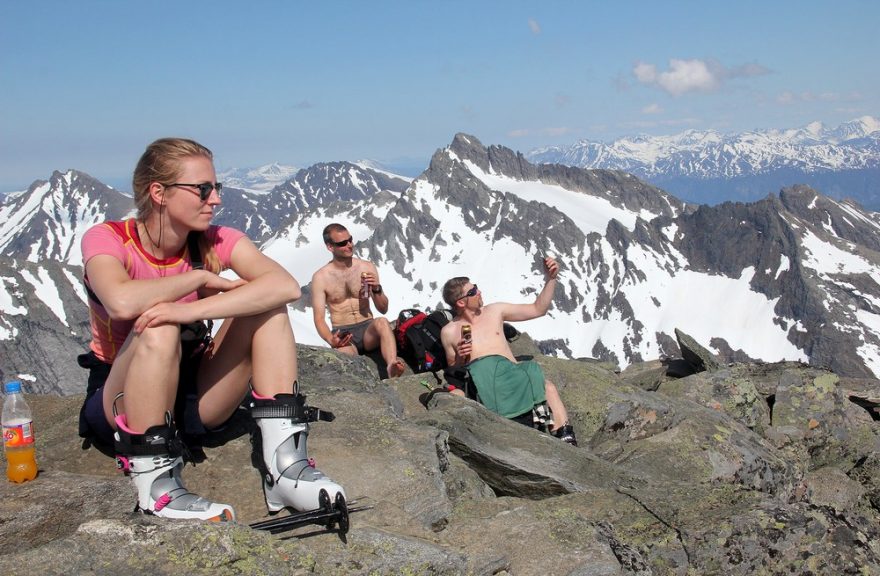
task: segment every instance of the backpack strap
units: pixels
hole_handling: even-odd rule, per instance
[[[418,371],[423,372],[430,369],[428,363],[433,364],[433,357],[429,360],[427,356],[427,350],[423,339],[421,333],[406,339],[407,345],[411,347],[413,353],[418,365]],[[425,359],[422,361],[419,359]]]
[[[202,259],[198,241],[201,232],[190,231],[187,238],[188,249],[191,265],[194,270],[199,270],[204,269],[204,264]]]

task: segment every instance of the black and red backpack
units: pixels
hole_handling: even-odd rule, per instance
[[[414,373],[435,372],[447,366],[446,356],[440,337],[441,330],[452,318],[452,313],[448,310],[441,309],[428,313],[415,309],[405,309],[399,313],[395,333],[398,349],[398,355],[405,360]]]

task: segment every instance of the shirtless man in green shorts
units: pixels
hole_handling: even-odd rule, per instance
[[[534,406],[546,401],[553,414],[552,434],[573,445],[578,445],[565,408],[555,384],[545,378],[540,366],[534,361],[517,362],[504,335],[503,324],[507,322],[525,321],[543,316],[549,309],[557,282],[558,265],[553,258],[544,258],[546,284],[532,304],[495,303],[484,305],[481,292],[467,277],[451,278],[443,287],[443,300],[453,309],[454,319],[441,330],[441,338],[450,366],[467,366],[479,393],[481,401],[487,408],[505,417],[513,419],[531,412]],[[464,325],[470,325],[470,337],[461,333]]]
[[[381,314],[387,313],[389,303],[380,283],[377,269],[372,262],[353,257],[354,249],[352,236],[345,227],[336,222],[324,227],[323,238],[326,246],[333,256],[332,260],[314,273],[311,283],[311,299],[316,329],[321,337],[333,348],[350,355],[357,355],[379,349],[386,363],[389,377],[394,378],[400,376],[406,367],[403,360],[397,356],[396,341],[388,319],[382,317],[374,318],[371,309],[371,302]],[[326,308],[329,308],[333,330],[326,323]],[[363,284],[367,284],[367,294],[362,293]]]

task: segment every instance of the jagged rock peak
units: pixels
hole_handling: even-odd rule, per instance
[[[811,187],[802,184],[781,189],[779,197],[781,205],[790,213],[811,226],[816,230],[829,232],[847,241],[863,245],[875,251],[880,251],[880,222],[872,218],[853,200],[838,201],[822,195]]]
[[[461,160],[468,160],[472,162],[485,172],[504,175],[519,180],[536,180],[540,177],[534,165],[527,161],[523,155],[504,146],[492,145],[487,148],[476,137],[462,133],[457,133],[448,149]]]
[[[523,154],[502,146],[492,145],[487,148],[474,136],[458,132],[447,150],[458,159],[469,161],[486,173],[501,175],[520,181],[531,181],[560,186],[565,189],[603,198],[618,207],[638,212],[644,210],[656,215],[674,216],[681,212],[691,210],[685,203],[661,190],[642,181],[630,174],[615,170],[586,169],[559,164],[531,164]],[[436,155],[432,162],[432,168],[445,166],[445,161]],[[445,150],[437,153],[445,158]]]
[[[462,160],[471,160],[485,171],[489,171],[489,162],[487,149],[483,145],[480,140],[473,136],[463,133],[457,133],[454,137],[449,149],[452,152]]]

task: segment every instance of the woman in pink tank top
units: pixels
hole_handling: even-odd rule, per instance
[[[86,429],[98,443],[112,443],[123,468],[133,479],[138,490],[138,508],[147,513],[176,518],[233,519],[232,507],[188,493],[180,479],[183,452],[178,434],[182,409],[179,391],[190,385],[188,423],[192,420],[199,433],[218,427],[228,420],[253,387],[253,404],[272,409],[251,411],[262,431],[267,470],[276,475],[271,486],[280,485],[284,471],[273,470],[279,446],[292,435],[275,429],[301,425],[295,433],[306,433],[296,408],[297,367],[295,341],[285,305],[301,297],[300,285],[283,267],[263,254],[242,232],[210,224],[221,197],[210,150],[191,140],[168,138],[151,143],[139,160],[132,179],[137,216],[127,221],[98,224],[86,233],[82,245],[93,337],[88,367],[93,371],[83,411]],[[224,319],[216,335],[200,334],[199,347],[186,347],[187,328],[214,319]],[[318,508],[317,503],[281,493],[268,498],[271,507]],[[321,485],[332,499],[343,489],[315,470]],[[230,268],[239,278],[232,281],[219,273]],[[287,417],[262,418],[269,413]]]

